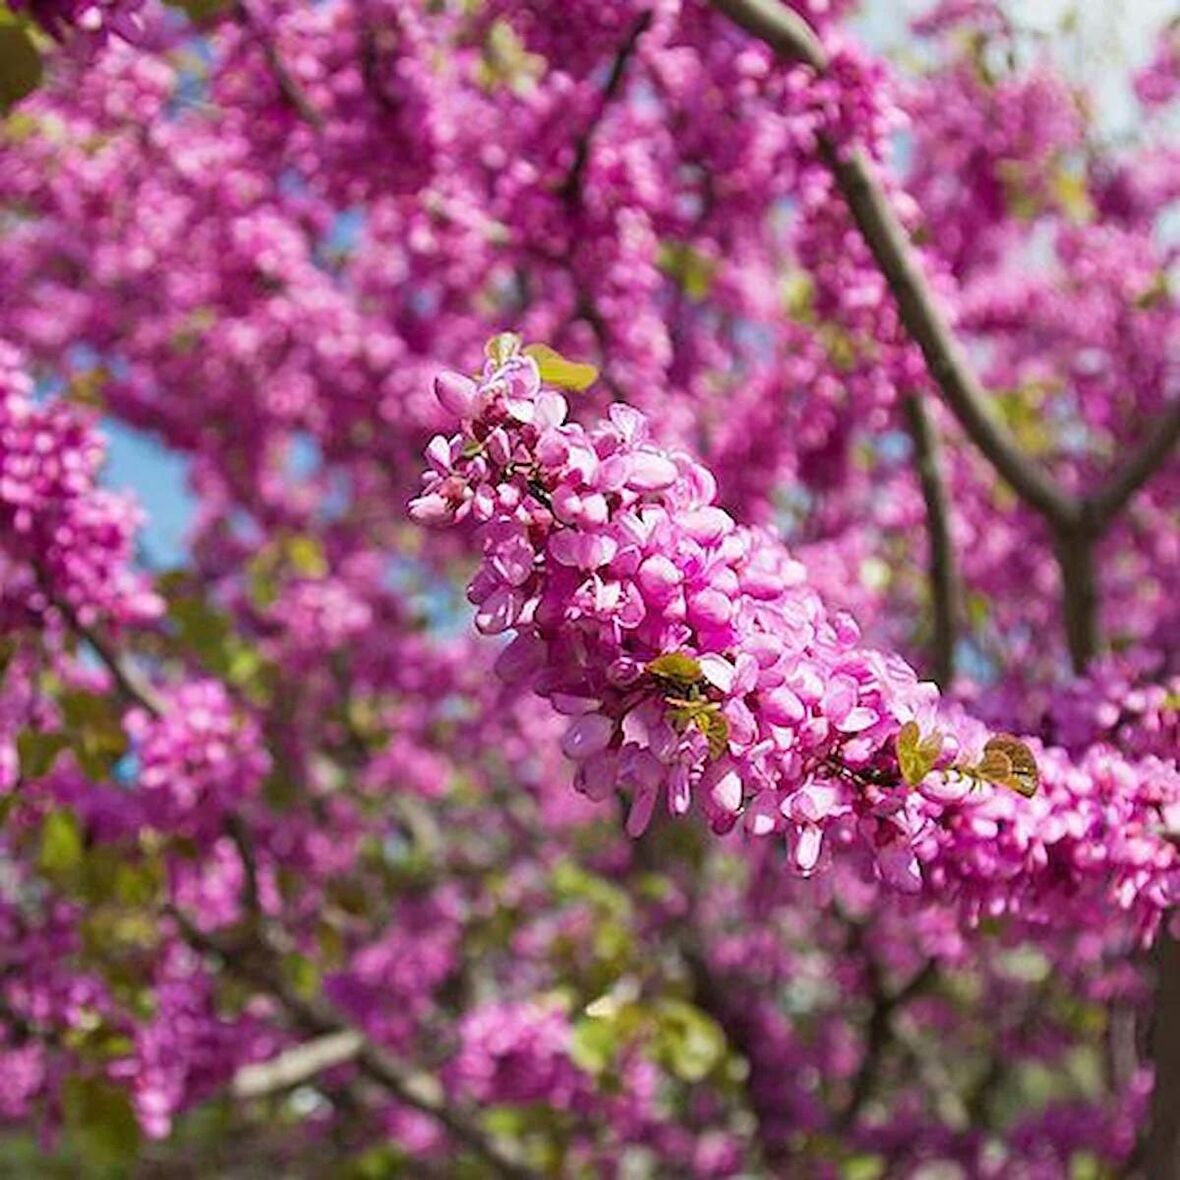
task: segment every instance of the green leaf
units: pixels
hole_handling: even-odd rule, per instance
[[[977,768],[979,776],[992,783],[1013,790],[1027,798],[1034,796],[1039,786],[1039,774],[1036,762],[1031,750],[1026,744],[1010,734],[999,734],[989,740],[984,747],[984,756]]]
[[[620,1042],[619,1029],[616,1023],[610,1019],[586,1016],[579,1019],[573,1026],[570,1048],[570,1057],[579,1068],[593,1075],[598,1075],[606,1071],[614,1061]]]
[[[131,906],[145,906],[154,903],[165,883],[165,871],[162,863],[157,857],[137,863],[121,859],[115,867],[113,877],[113,894],[121,903]]]
[[[324,577],[328,572],[328,564],[322,546],[316,538],[305,535],[296,535],[287,539],[284,548],[286,557],[296,572],[306,577],[316,579]]]
[[[18,734],[16,741],[21,776],[28,778],[38,778],[48,773],[60,752],[69,747],[70,743],[65,734],[58,732],[43,732],[27,730]]]
[[[563,859],[553,868],[552,883],[558,899],[564,902],[581,902],[589,905],[599,913],[625,919],[631,913],[631,905],[628,893],[613,882],[580,866],[571,860]]]
[[[109,696],[89,692],[76,691],[63,694],[59,701],[67,728],[70,745],[83,772],[92,779],[104,779],[127,749],[127,740],[116,704]]]
[[[49,813],[42,823],[39,862],[42,871],[51,876],[66,875],[76,870],[81,863],[84,849],[80,826],[72,811],[67,808]]]
[[[886,1167],[884,1158],[878,1155],[858,1154],[843,1160],[840,1165],[840,1180],[877,1180],[885,1173]]]
[[[704,677],[700,662],[685,653],[675,652],[660,656],[648,663],[647,670],[650,674],[679,686],[686,687],[696,683]]]
[[[729,724],[724,715],[714,707],[709,707],[696,716],[695,723],[707,739],[710,757],[714,760],[721,757],[727,750],[729,739]]]
[[[193,23],[198,25],[206,23],[227,11],[229,7],[229,0],[164,0],[169,6],[184,12]]]
[[[76,1077],[67,1078],[63,1088],[62,1103],[66,1127],[90,1166],[115,1167],[131,1163],[137,1154],[139,1145],[139,1128],[128,1095],[105,1079]]]
[[[941,732],[936,731],[926,738],[922,739],[917,723],[911,720],[905,723],[899,731],[895,740],[898,763],[904,780],[911,786],[918,786],[934,767],[941,752],[943,740]]]
[[[815,282],[806,271],[796,271],[787,276],[782,285],[783,299],[786,312],[792,319],[804,323],[813,323],[815,319],[814,305],[815,301]]]
[[[492,337],[485,347],[485,353],[495,366],[501,366],[520,352],[521,344],[521,338],[516,333],[505,332]]]
[[[600,373],[596,367],[587,363],[570,361],[546,344],[530,344],[524,350],[525,355],[530,356],[537,364],[541,379],[545,384],[577,392],[583,391],[594,383]]]
[[[6,7],[0,5],[0,114],[6,113],[18,102],[29,94],[39,85],[42,75],[42,65],[39,53],[29,33]]]
[[[664,999],[659,1003],[657,1011],[660,1054],[674,1075],[684,1081],[692,1083],[700,1082],[724,1059],[727,1049],[725,1034],[716,1021],[688,1002],[675,999]]]
[[[712,287],[717,269],[717,263],[686,242],[664,242],[660,248],[657,263],[660,269],[679,284],[687,297],[694,302],[699,302],[707,297]]]
[[[482,87],[490,89],[506,85],[518,93],[525,93],[545,69],[545,58],[528,52],[526,47],[507,20],[497,19],[492,23],[485,37],[484,49],[477,76]]]
[[[316,964],[308,957],[293,951],[283,957],[282,964],[282,973],[299,996],[306,1000],[314,999],[320,987],[320,971]]]
[[[1092,220],[1094,213],[1094,207],[1088,192],[1084,175],[1076,171],[1061,167],[1051,175],[1049,186],[1060,210],[1072,221],[1079,224]]]
[[[391,1180],[408,1174],[408,1161],[404,1150],[398,1144],[380,1144],[367,1148],[344,1166],[343,1175],[346,1180]]]

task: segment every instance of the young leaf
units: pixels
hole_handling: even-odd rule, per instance
[[[524,349],[524,354],[532,357],[537,364],[542,381],[549,385],[577,392],[584,390],[594,383],[598,376],[598,368],[588,363],[570,361],[546,344],[531,344]]]
[[[80,767],[87,776],[96,780],[107,777],[114,765],[126,751],[127,743],[118,709],[108,696],[82,691],[63,693],[60,702],[72,748]]]
[[[695,1006],[685,1001],[671,998],[660,1002],[658,1009],[658,1051],[674,1075],[684,1081],[694,1083],[702,1081],[724,1058],[727,1048],[725,1034],[715,1021]]]
[[[64,809],[49,813],[42,824],[39,863],[41,870],[51,876],[63,875],[71,872],[81,864],[84,849],[81,831],[77,820],[72,811]]]
[[[485,350],[487,356],[496,366],[500,366],[519,353],[521,345],[521,339],[517,334],[510,332],[503,332],[490,339],[487,344]]]
[[[942,735],[937,730],[923,740],[917,723],[911,720],[905,723],[896,736],[895,743],[899,766],[904,780],[911,786],[918,786],[931,771],[936,763],[942,748]]]
[[[595,1075],[601,1074],[612,1064],[619,1047],[619,1029],[617,1023],[609,1019],[587,1016],[578,1020],[573,1026],[570,1045],[570,1057],[579,1068],[588,1073]]]
[[[681,652],[673,652],[660,656],[648,663],[647,671],[658,678],[680,686],[687,687],[698,682],[703,676],[701,665],[696,659]]]
[[[727,720],[715,706],[701,713],[696,717],[696,724],[707,739],[710,757],[714,760],[721,757],[727,750],[729,738],[729,726]]]
[[[6,7],[0,5],[0,115],[4,114],[39,85],[42,73],[42,66],[39,53],[29,33]]]
[[[47,774],[52,767],[58,754],[69,746],[69,739],[61,732],[43,732],[27,730],[17,734],[16,744],[21,775],[27,778],[37,778]]]
[[[93,1166],[104,1168],[117,1168],[133,1161],[139,1147],[139,1127],[126,1092],[102,1078],[87,1078],[75,1076],[66,1079],[61,1096],[65,1123],[84,1157]]]
[[[1034,796],[1039,787],[1039,773],[1035,759],[1029,747],[1011,734],[999,734],[989,740],[984,747],[984,757],[979,769],[981,776],[994,783],[1013,790],[1027,798]]]

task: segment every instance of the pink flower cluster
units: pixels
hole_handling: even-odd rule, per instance
[[[224,816],[257,791],[270,766],[256,722],[240,713],[220,683],[206,680],[183,683],[168,696],[168,707],[163,716],[154,717],[141,708],[128,711],[125,724],[138,765],[137,788],[150,821],[162,829],[194,836],[219,834]]]
[[[80,409],[63,400],[35,401],[33,380],[22,368],[17,352],[0,341],[0,619],[26,623],[58,604],[67,605],[87,624],[100,614],[128,622],[144,621],[159,614],[160,604],[142,575],[128,568],[141,513],[129,498],[96,486],[105,446]]]
[[[485,526],[484,562],[469,588],[481,632],[517,632],[496,665],[502,678],[521,687],[531,685],[570,718],[562,749],[578,764],[577,787],[597,800],[623,789],[632,799],[627,828],[635,836],[646,828],[661,792],[672,814],[687,813],[694,799],[718,832],[731,829],[740,817],[752,833],[787,832],[796,869],[807,874],[819,861],[824,831],[839,820],[852,825],[873,850],[882,874],[914,888],[918,878],[910,841],[917,825],[897,773],[892,739],[906,720],[932,720],[938,695],[903,662],[862,647],[852,618],[828,613],[799,564],[771,534],[741,528],[714,502],[715,486],[711,473],[684,453],[665,451],[650,443],[645,416],[619,403],[590,431],[567,421],[564,396],[542,386],[536,361],[518,353],[488,363],[479,384],[455,373],[438,378],[438,399],[463,422],[459,434],[431,442],[425,488],[411,508],[416,519],[437,524],[471,517]]]
[[[80,35],[100,45],[112,34],[133,43],[142,35],[143,18],[141,12],[144,0],[12,0],[11,7],[17,11],[26,11],[56,38],[63,40]]]
[[[516,634],[497,660],[497,674],[516,688],[531,687],[569,719],[561,748],[577,764],[576,787],[598,801],[620,791],[630,797],[629,833],[642,834],[662,793],[674,816],[698,807],[718,833],[742,823],[751,835],[785,833],[793,868],[806,875],[816,869],[828,845],[867,851],[881,879],[912,893],[926,883],[964,898],[972,914],[1042,916],[1090,880],[1151,931],[1177,889],[1177,856],[1165,834],[1180,798],[1175,768],[1151,757],[1139,765],[1099,748],[1078,768],[1060,750],[1041,755],[1052,777],[1035,799],[985,787],[968,771],[988,738],[984,727],[957,709],[940,708],[937,690],[899,658],[864,647],[852,618],[828,609],[780,541],[768,532],[741,528],[715,502],[711,473],[687,455],[653,445],[644,415],[619,403],[591,429],[568,421],[566,397],[542,383],[538,363],[504,335],[492,341],[481,380],[446,372],[435,383],[440,403],[461,421],[459,433],[430,443],[423,492],[410,506],[414,518],[437,525],[472,519],[482,527],[484,561],[468,588],[480,632]],[[929,770],[913,788],[900,775],[896,737],[911,720],[922,734],[942,734]]]
[[[590,1077],[576,1067],[569,1055],[571,1030],[568,1018],[558,1006],[533,1003],[498,1002],[476,1007],[464,1017],[459,1027],[460,1049],[448,1068],[448,1083],[461,1093],[480,1102],[522,1104],[541,1101],[558,1109],[568,1109],[588,1098],[591,1085]]]

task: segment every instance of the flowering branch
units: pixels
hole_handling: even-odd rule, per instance
[[[516,634],[496,663],[499,677],[520,690],[531,687],[570,719],[561,747],[576,764],[575,786],[592,799],[628,798],[627,832],[642,834],[662,796],[672,816],[698,809],[718,834],[741,824],[751,835],[785,834],[794,870],[807,876],[834,847],[868,856],[881,880],[915,893],[928,877],[951,889],[962,873],[1006,908],[1015,881],[1041,895],[1089,871],[1069,854],[1050,869],[1052,836],[1035,852],[1037,823],[1056,834],[1063,816],[1090,808],[1061,778],[1052,786],[1052,814],[1012,812],[1011,822],[1031,825],[1016,864],[1003,868],[992,845],[982,867],[967,816],[975,806],[1000,807],[988,783],[1030,796],[1041,782],[1032,750],[1012,735],[988,736],[983,726],[939,705],[937,690],[897,657],[862,647],[855,622],[828,609],[777,537],[738,526],[715,502],[714,476],[685,454],[663,450],[650,440],[645,416],[621,403],[590,428],[566,421],[569,406],[514,335],[494,338],[480,380],[445,372],[436,381],[436,397],[460,425],[456,434],[431,440],[422,491],[410,511],[423,524],[446,525],[469,519],[482,526],[484,562],[467,590],[480,632]],[[1155,833],[1160,814],[1150,799],[1119,797],[1128,829],[1145,830],[1152,863],[1165,872],[1176,852]],[[1159,921],[1158,895],[1142,876],[1137,885],[1150,928]],[[572,365],[542,349],[556,381]],[[1104,889],[1112,866],[1107,860],[1092,881]],[[995,894],[976,873],[994,879]]]
[[[283,1087],[300,1069],[308,1076],[353,1057],[365,1074],[388,1089],[403,1103],[433,1117],[453,1135],[487,1161],[497,1174],[513,1180],[529,1180],[535,1173],[507,1156],[482,1130],[443,1101],[437,1083],[425,1084],[421,1078],[407,1076],[388,1053],[365,1039],[325,1001],[303,999],[286,982],[270,958],[259,929],[243,955],[236,947],[233,953],[197,929],[175,908],[169,909],[185,941],[202,953],[218,955],[229,970],[260,986],[278,1000],[304,1030],[326,1041],[333,1053],[321,1046],[318,1052],[282,1058],[249,1074],[239,1074],[234,1084],[235,1094],[244,1086],[252,1095]],[[165,705],[151,688],[138,677],[100,633],[84,624],[66,602],[54,601],[72,631],[94,649],[124,695],[157,719],[164,717]],[[247,905],[256,918],[259,912],[257,869],[248,836],[237,817],[228,817],[229,833],[242,859],[246,877]]]

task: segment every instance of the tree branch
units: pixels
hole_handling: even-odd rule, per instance
[[[1095,536],[1087,528],[1075,527],[1054,532],[1054,543],[1062,580],[1062,606],[1068,647],[1074,672],[1081,675],[1098,649],[1098,629],[1097,622],[1098,590],[1094,559]]]
[[[819,152],[893,294],[907,331],[921,350],[931,376],[968,435],[1017,494],[1059,527],[1072,525],[1078,514],[1074,501],[1027,457],[989,407],[988,396],[976,377],[938,307],[906,233],[863,150],[842,151],[823,135],[819,136]],[[827,55],[817,37],[798,14],[772,0],[713,0],[715,8],[770,46],[779,57],[807,65],[820,74],[827,69]]]
[[[235,0],[234,11],[240,24],[249,31],[260,47],[282,96],[300,118],[318,131],[323,128],[323,120],[320,114],[309,102],[302,90],[290,75],[271,39],[261,27],[245,0]]]
[[[165,711],[164,703],[147,682],[141,679],[136,671],[122,660],[111,643],[98,630],[83,623],[71,605],[63,599],[54,595],[46,588],[42,577],[42,585],[53,606],[62,616],[71,632],[90,647],[110,674],[120,693],[128,700],[138,705],[155,718],[162,717]]]
[[[269,1061],[243,1066],[236,1073],[231,1085],[231,1094],[237,1099],[255,1099],[290,1090],[310,1080],[322,1072],[355,1059],[363,1046],[363,1039],[354,1030],[342,1030],[335,1033],[327,1034],[288,1049]]]
[[[866,243],[894,295],[904,324],[926,359],[929,372],[970,438],[1020,496],[1060,526],[1070,524],[1077,514],[1075,504],[1019,448],[1013,438],[990,410],[987,395],[966,361],[929,288],[908,237],[864,152],[856,147],[844,152],[823,134],[819,138],[819,155],[828,167]],[[797,14],[772,0],[714,0],[714,6],[789,61],[804,63],[822,74],[828,66],[827,55],[817,37]]]
[[[1180,941],[1165,933],[1159,941],[1156,957],[1157,983],[1151,1035],[1151,1054],[1155,1067],[1149,1134],[1143,1156],[1144,1176],[1152,1180],[1180,1177],[1180,1023]]]
[[[826,69],[828,62],[826,53],[820,40],[802,17],[777,0],[713,0],[713,6],[742,28],[765,43],[781,58],[808,65],[819,73]]]
[[[1176,401],[1152,430],[1140,448],[1103,488],[1085,500],[1090,525],[1097,533],[1105,530],[1134,496],[1163,465],[1180,438],[1180,401]]]
[[[941,688],[948,686],[954,678],[955,645],[958,614],[958,584],[950,526],[950,506],[942,470],[939,441],[922,396],[910,393],[902,403],[914,449],[915,462],[925,505],[929,549],[928,578],[933,608],[933,676]]]
[[[848,1130],[853,1124],[871,1095],[888,1051],[894,1040],[892,1020],[894,1014],[928,986],[937,977],[937,966],[933,959],[929,960],[894,994],[887,993],[879,965],[869,956],[867,966],[873,1005],[867,1029],[867,1041],[865,1055],[853,1080],[852,1091],[848,1102],[837,1118],[837,1129],[841,1132]]]
[[[872,164],[861,149],[842,155],[829,141],[821,139],[820,150],[869,248],[894,295],[902,322],[924,355],[929,373],[971,440],[1018,495],[1060,529],[1074,526],[1079,516],[1078,506],[1036,463],[1021,451],[1011,434],[990,409],[988,395],[975,376],[941,312],[926,281],[917,258],[889,200],[873,174]]]
[[[594,118],[577,141],[573,163],[558,192],[564,201],[575,207],[580,204],[585,171],[588,164],[593,137],[606,110],[617,94],[622,84],[628,64],[636,49],[639,39],[651,24],[653,16],[651,10],[644,10],[636,19],[616,54]]]
[[[971,440],[1018,495],[1048,521],[1059,538],[1069,538],[1071,549],[1081,549],[1102,531],[1163,462],[1180,437],[1180,404],[1172,407],[1139,452],[1095,497],[1082,499],[1071,496],[1021,450],[1009,431],[992,413],[987,392],[978,381],[939,308],[910,241],[866,155],[861,149],[842,150],[821,134],[818,149],[895,299],[905,328],[923,353],[930,375]],[[772,0],[713,0],[714,7],[765,43],[786,60],[806,64],[821,74],[828,66],[826,54],[816,35],[796,13]],[[1074,658],[1084,647],[1080,626],[1070,643]],[[1092,567],[1092,554],[1080,559]]]
[[[186,942],[198,952],[218,958],[226,971],[277,999],[297,1027],[314,1038],[334,1038],[334,1047],[342,1053],[347,1035],[357,1040],[352,1056],[361,1072],[400,1102],[435,1119],[456,1139],[485,1161],[495,1175],[512,1180],[539,1180],[539,1174],[507,1153],[467,1113],[447,1104],[437,1080],[428,1075],[407,1073],[389,1052],[364,1037],[323,997],[304,998],[285,980],[269,947],[257,937],[243,948],[229,948],[196,928],[179,910],[171,906],[168,911]]]

